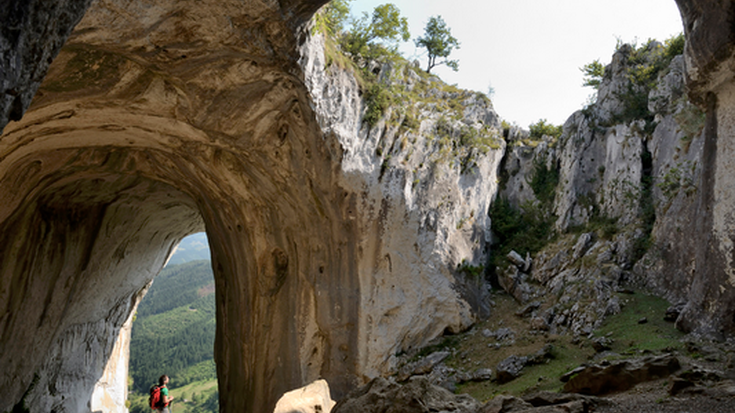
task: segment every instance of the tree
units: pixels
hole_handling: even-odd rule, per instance
[[[323,29],[328,36],[336,36],[344,30],[344,24],[348,19],[350,12],[350,2],[353,0],[332,0],[316,13],[315,16],[316,27]]]
[[[451,31],[447,26],[441,16],[430,17],[425,29],[424,37],[418,37],[415,41],[416,46],[426,48],[428,52],[428,59],[427,74],[434,67],[438,65],[445,64],[456,72],[458,69],[458,60],[448,60],[447,58],[455,48],[459,48],[459,41],[451,35]],[[445,59],[437,61],[437,58]]]
[[[345,50],[354,56],[358,55],[368,57],[374,52],[379,41],[389,52],[396,52],[398,41],[407,41],[410,37],[407,20],[406,18],[400,15],[400,10],[393,4],[387,3],[376,7],[371,16],[364,12],[361,18],[352,20],[352,29],[347,33],[344,44]]]
[[[598,60],[594,60],[594,61],[585,65],[580,69],[584,74],[584,81],[583,86],[589,86],[595,89],[599,89],[601,83],[604,76],[605,66]]]
[[[556,126],[550,123],[545,119],[540,119],[539,121],[533,124],[529,125],[530,135],[531,139],[541,139],[545,135],[551,136],[556,138],[560,137],[563,131],[563,127],[560,125]]]

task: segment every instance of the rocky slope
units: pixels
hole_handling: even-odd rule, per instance
[[[530,147],[522,138],[512,141],[504,172],[507,181],[501,195],[519,208],[537,209],[553,219],[556,234],[532,259],[533,266],[524,269],[512,264],[499,275],[501,284],[523,302],[550,294],[556,297],[555,304],[540,315],[551,327],[581,335],[589,334],[608,315],[620,311],[614,292],[627,287],[646,287],[676,304],[694,299],[691,288],[695,257],[691,234],[696,234],[699,199],[698,190],[703,161],[704,113],[684,96],[684,59],[672,51],[673,46],[653,42],[636,48],[624,45],[615,53],[599,88],[597,101],[568,119],[558,140],[549,137]],[[556,174],[553,201],[544,202],[528,188],[537,174]],[[540,163],[549,166],[539,170]]]

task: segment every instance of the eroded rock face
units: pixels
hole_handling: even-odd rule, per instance
[[[218,328],[215,349],[223,411],[265,411],[273,408],[277,395],[323,376],[337,397],[358,383],[394,368],[394,353],[422,345],[446,330],[459,331],[474,323],[485,291],[481,278],[461,275],[458,265],[480,265],[489,235],[486,211],[492,196],[502,147],[466,153],[465,164],[434,162],[439,146],[426,144],[412,156],[382,119],[375,128],[361,128],[362,104],[356,87],[338,92],[347,102],[339,106],[351,115],[331,121],[325,119],[333,102],[316,99],[314,114],[298,61],[299,26],[318,5],[316,1],[281,5],[257,2],[106,2],[94,3],[61,52],[23,122],[9,124],[0,142],[0,186],[5,203],[0,208],[0,253],[2,260],[2,302],[9,303],[2,319],[0,392],[6,394],[0,412],[21,405],[40,411],[82,411],[111,402],[97,392],[90,407],[93,387],[111,356],[119,331],[174,245],[185,235],[207,229],[217,290]],[[496,128],[499,119],[486,98],[468,93],[468,107],[461,121],[444,128]],[[374,154],[379,141],[405,160],[391,164]],[[426,134],[436,129],[439,113],[430,110],[422,127]],[[310,85],[324,65],[306,69]],[[354,130],[347,134],[330,132],[353,123]]]
[[[354,206],[350,218],[361,234],[358,242],[361,303],[359,317],[361,368],[364,376],[373,377],[395,369],[395,354],[422,346],[445,331],[458,332],[470,327],[479,315],[487,314],[484,280],[480,273],[470,277],[461,271],[462,266],[484,266],[486,248],[490,242],[488,208],[497,190],[497,173],[505,145],[499,135],[499,119],[488,99],[475,93],[442,90],[443,84],[420,77],[412,66],[386,65],[374,69],[381,83],[410,94],[409,110],[399,104],[390,107],[372,126],[362,118],[366,108],[354,73],[334,65],[327,67],[321,35],[309,40],[304,50],[302,63],[321,127],[328,136],[334,136],[342,149],[340,164],[339,185],[353,193],[351,200]],[[454,149],[444,144],[438,128],[445,128],[448,134],[473,128],[487,132],[495,148],[456,144]],[[436,107],[434,101],[448,101],[453,99],[463,103],[455,125],[445,120],[455,115]],[[412,115],[416,125],[412,128],[405,126]]]
[[[51,62],[57,54],[74,27],[84,14],[91,0],[9,0],[3,4],[0,14],[0,75],[0,132],[9,120],[19,120],[29,105]]]
[[[730,20],[735,6],[731,2],[720,0],[677,0],[684,24],[687,43],[685,55],[687,64],[687,82],[689,93],[707,112],[703,147],[701,189],[698,199],[699,218],[697,224],[697,232],[702,235],[696,238],[697,252],[693,270],[690,298],[677,323],[682,329],[718,336],[725,332],[732,333],[735,328],[735,265],[733,261],[735,222],[732,212],[735,207],[735,199],[733,154],[735,143],[732,138],[735,134],[735,84],[732,80],[735,58],[733,54],[735,37]]]
[[[321,375],[346,388],[355,380],[356,338],[355,320],[359,305],[354,240],[360,238],[346,218],[349,197],[336,185],[332,174],[335,161],[315,122],[296,62],[297,26],[315,10],[319,2],[301,2],[290,4],[174,1],[149,3],[96,2],[53,67],[46,85],[22,123],[9,124],[0,142],[0,184],[4,203],[0,206],[1,310],[0,373],[1,412],[20,404],[34,411],[85,411],[123,323],[176,242],[189,233],[205,229],[210,235],[218,295],[218,335],[215,358],[221,366],[222,406],[225,410],[262,411],[273,408],[277,395]]]

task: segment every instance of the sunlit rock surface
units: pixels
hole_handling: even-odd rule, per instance
[[[359,317],[360,367],[368,378],[395,368],[394,354],[424,345],[431,339],[447,331],[456,333],[470,327],[479,315],[487,314],[484,279],[463,274],[456,269],[463,265],[484,266],[487,247],[490,241],[488,208],[497,190],[497,172],[505,146],[500,136],[499,119],[488,99],[473,92],[462,98],[462,93],[440,90],[443,85],[419,78],[412,67],[398,64],[379,67],[378,81],[388,86],[405,90],[418,125],[412,130],[404,127],[406,117],[413,115],[399,104],[390,107],[373,126],[362,119],[366,106],[361,97],[362,91],[351,69],[342,69],[337,64],[327,67],[322,36],[315,36],[304,48],[302,62],[320,124],[326,135],[337,138],[341,149],[339,184],[353,193],[350,219],[362,235],[358,241],[361,303]],[[436,128],[451,114],[434,106],[433,100],[452,100],[464,102],[457,124],[445,127],[454,131],[464,128],[486,128],[496,148],[456,147],[449,156]],[[424,92],[417,92],[425,84],[433,87]]]
[[[91,410],[95,412],[108,413],[125,412],[128,390],[129,347],[132,329],[133,315],[124,324],[120,331],[106,366],[102,377],[95,385],[91,403]]]

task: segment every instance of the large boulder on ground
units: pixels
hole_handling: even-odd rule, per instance
[[[329,413],[336,403],[331,398],[330,392],[328,384],[325,380],[321,379],[309,384],[301,388],[285,393],[278,401],[275,408],[274,413]]]
[[[500,362],[496,368],[496,380],[502,384],[513,380],[521,375],[522,370],[528,362],[528,357],[521,357],[514,355],[512,355]]]
[[[563,389],[564,392],[594,395],[602,395],[627,390],[639,383],[665,377],[677,371],[680,367],[679,360],[674,356],[670,355],[644,357],[642,359],[618,361],[607,365],[592,365],[581,369],[567,381]]]
[[[427,378],[421,377],[413,377],[406,385],[400,385],[381,378],[376,378],[365,386],[351,393],[344,399],[338,402],[332,411],[336,413],[415,413],[435,412],[460,413],[476,413],[481,404],[469,395],[456,395],[443,388],[431,384]]]

